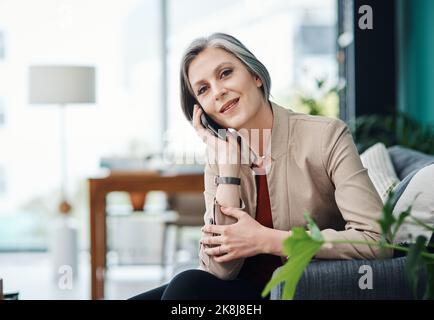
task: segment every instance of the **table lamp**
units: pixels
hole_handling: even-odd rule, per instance
[[[65,119],[65,107],[70,104],[95,103],[95,68],[84,66],[35,65],[30,67],[29,72],[29,104],[51,105],[53,104],[60,107],[61,164],[62,171],[61,180],[61,198],[59,209],[61,216],[53,222],[50,250],[51,250],[54,275],[60,289],[71,289],[73,280],[77,279],[78,271],[78,229],[74,220],[69,217],[71,206],[68,201],[66,193],[67,181],[67,156],[66,158],[67,145]]]
[[[29,103],[45,105],[50,104],[54,104],[60,107],[60,125],[62,173],[61,188],[61,201],[59,207],[60,212],[66,214],[71,210],[71,206],[68,202],[66,194],[67,178],[67,161],[66,157],[67,143],[65,134],[66,130],[65,123],[65,114],[64,110],[66,105],[73,104],[95,103],[95,68],[86,66],[70,66],[48,65],[32,65],[29,70]]]

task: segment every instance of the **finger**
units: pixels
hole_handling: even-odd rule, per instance
[[[214,260],[219,263],[228,262],[237,258],[234,253],[228,253],[226,254],[214,257]]]
[[[213,236],[215,235],[211,232],[209,232],[202,230],[202,233],[206,236]]]
[[[215,256],[220,255],[220,246],[216,246],[218,247],[209,248],[205,248],[204,251],[208,256]]]
[[[228,250],[227,249],[224,245],[220,245],[215,247],[209,248],[204,249],[204,251],[207,255],[212,256],[220,256],[226,254],[227,254]]]
[[[193,114],[193,126],[200,138],[206,143],[208,138],[209,139],[215,139],[215,138],[203,125],[201,121],[201,116],[203,112],[202,108],[201,108],[196,104],[195,103]]]
[[[246,212],[241,210],[237,208],[231,207],[225,207],[221,206],[220,208],[222,213],[224,213],[224,214],[235,218],[238,220],[242,218],[245,214],[247,214]]]
[[[225,230],[227,227],[228,226],[214,225],[208,224],[203,227],[202,226],[202,231],[205,232],[217,234],[221,235]]]
[[[222,236],[204,236],[206,237],[202,237],[200,241],[202,244],[211,245],[221,245],[223,242]]]
[[[196,130],[205,129],[200,120],[200,117],[203,111],[196,103],[194,106],[193,112],[193,116],[192,123],[193,121],[193,126]]]

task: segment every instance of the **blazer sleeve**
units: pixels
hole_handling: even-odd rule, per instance
[[[345,222],[345,230],[341,231],[326,229],[321,231],[325,241],[342,240],[371,241],[378,241],[381,237],[381,230],[378,221],[380,219],[383,203],[367,173],[367,169],[363,167],[359,154],[346,124],[340,120],[333,120],[328,124],[322,137],[321,147],[323,164],[326,171],[335,188],[335,200]],[[369,246],[362,244],[335,244],[324,246],[315,257],[326,259],[372,259],[392,256],[392,250],[380,250],[378,246]]]
[[[235,223],[237,220],[220,212],[220,207],[216,200],[216,193],[217,187],[214,183],[214,179],[218,174],[218,170],[217,165],[213,165],[207,164],[205,167],[204,181],[205,189],[204,194],[206,211],[204,215],[204,220],[205,224],[209,224],[210,219],[213,218],[213,219],[217,225],[226,225]],[[199,261],[200,263],[199,268],[210,273],[223,280],[231,280],[236,278],[244,262],[243,258],[238,259],[227,262],[221,263],[216,262],[214,258],[207,255],[203,250],[209,245],[200,244],[199,251]],[[241,200],[241,208],[245,207],[244,202]]]

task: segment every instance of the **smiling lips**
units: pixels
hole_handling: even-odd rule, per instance
[[[220,113],[226,113],[234,108],[237,104],[239,100],[239,98],[236,98],[229,101],[224,105],[220,111]]]

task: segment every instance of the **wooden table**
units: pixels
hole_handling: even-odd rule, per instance
[[[106,253],[107,247],[106,240],[106,197],[109,192],[120,191],[130,192],[134,210],[143,210],[144,203],[146,195],[149,191],[164,191],[168,193],[189,192],[203,192],[204,188],[204,182],[203,173],[176,174],[166,175],[153,171],[144,171],[136,172],[127,171],[123,172],[114,172],[98,177],[89,178],[90,202],[90,240],[91,244],[90,248],[91,258],[91,291],[92,299],[104,299],[104,284],[106,264]]]

